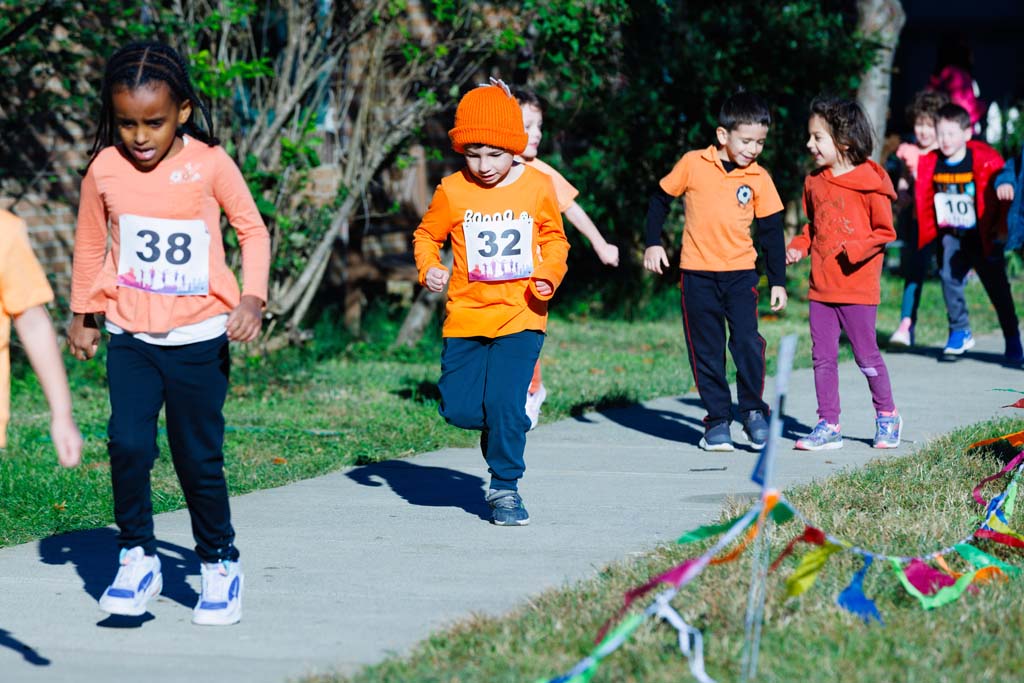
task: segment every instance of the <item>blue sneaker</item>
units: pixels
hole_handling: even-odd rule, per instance
[[[945,347],[942,354],[949,355],[961,355],[975,346],[975,340],[972,335],[970,329],[964,330],[953,330],[951,331]]]
[[[1024,364],[1024,350],[1022,346],[1020,335],[1012,338],[1007,338],[1005,342],[1005,348],[1004,359],[1006,363],[1013,365],[1020,365]]]
[[[769,426],[764,414],[760,411],[755,410],[746,414],[743,421],[743,430],[752,446],[759,449],[765,447],[769,434]]]
[[[520,496],[516,491],[501,489],[489,489],[485,498],[491,509],[492,515],[492,523],[499,526],[524,526],[529,524],[529,515]]]
[[[111,614],[131,616],[139,616],[145,613],[148,600],[155,595],[159,594],[162,588],[161,564],[157,556],[145,555],[142,547],[137,546],[130,549],[122,548],[119,555],[120,566],[112,584],[106,588],[99,600],[99,607],[104,611]]]
[[[843,442],[840,429],[831,427],[825,420],[820,420],[811,432],[806,436],[796,441],[795,448],[799,450],[815,451],[822,450],[830,450],[842,448]]]
[[[731,437],[730,422],[721,422],[714,425],[706,427],[704,435],[699,442],[699,447],[707,451],[720,452],[730,452],[734,451],[734,447]]]
[[[199,625],[231,625],[239,622],[242,615],[242,594],[244,580],[239,561],[224,561],[216,563],[201,563],[201,577],[202,587],[200,596],[193,610],[192,623]]]
[[[900,444],[900,436],[903,424],[902,417],[898,415],[886,416],[879,415],[876,419],[876,430],[873,442],[873,448],[886,449],[897,448]]]

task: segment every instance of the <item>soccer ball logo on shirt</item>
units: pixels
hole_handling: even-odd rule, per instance
[[[745,207],[750,202],[753,197],[753,189],[748,185],[743,185],[738,188],[736,195],[737,199],[741,207]]]

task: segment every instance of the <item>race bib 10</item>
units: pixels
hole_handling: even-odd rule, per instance
[[[936,193],[934,199],[936,213],[937,225],[942,228],[969,229],[975,228],[977,223],[974,199],[971,195],[951,193]]]
[[[153,293],[176,296],[193,295],[207,295],[209,291],[209,261],[210,239],[206,224],[201,220],[174,220],[123,214],[120,218],[120,251],[117,275],[117,285]]]
[[[524,211],[516,219],[511,209],[501,213],[486,215],[468,210],[465,215],[462,227],[465,235],[468,276],[469,281],[506,281],[528,278],[533,272],[533,219]]]

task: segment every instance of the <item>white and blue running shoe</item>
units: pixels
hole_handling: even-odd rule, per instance
[[[200,625],[231,625],[239,622],[242,615],[242,606],[241,602],[244,579],[239,562],[225,561],[215,563],[201,563],[202,590],[198,601],[193,611],[192,623]]]
[[[137,546],[130,549],[121,549],[119,557],[120,566],[112,584],[106,588],[99,600],[99,607],[104,611],[111,614],[131,616],[138,616],[145,613],[148,600],[162,591],[162,579],[160,559],[156,556],[145,555],[143,547]]]

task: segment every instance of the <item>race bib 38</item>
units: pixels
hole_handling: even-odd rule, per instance
[[[524,211],[516,219],[511,209],[501,213],[486,215],[468,210],[465,215],[462,227],[465,236],[468,277],[469,281],[504,281],[528,278],[533,272],[533,219]]]
[[[174,220],[123,214],[120,218],[120,251],[117,275],[117,285],[153,293],[176,296],[209,294],[209,260],[210,238],[206,225],[202,220]]]

